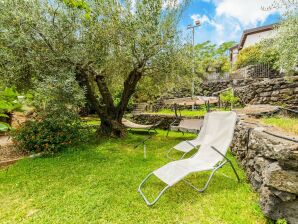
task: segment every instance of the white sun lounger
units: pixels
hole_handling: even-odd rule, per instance
[[[212,120],[218,120],[218,114],[222,114],[222,116],[228,116],[228,114],[233,113],[235,112],[210,112],[212,113],[207,113],[204,117],[204,119],[203,124],[200,130],[198,137],[192,140],[189,140],[183,141],[178,144],[174,146],[168,151],[167,156],[169,159],[176,160],[169,155],[173,151],[171,150],[176,150],[182,152],[183,154],[181,158],[179,159],[183,159],[187,154],[188,153],[194,149],[198,149],[198,145],[199,146],[203,144],[207,144],[211,141],[214,136],[212,133],[212,130],[216,130],[214,125],[212,125]],[[212,116],[211,117],[211,118],[208,117]]]
[[[207,136],[203,142],[198,152],[190,158],[171,162],[152,172],[143,180],[139,186],[138,191],[146,202],[146,204],[150,206],[156,203],[163,193],[170,187],[182,180],[199,192],[206,190],[212,177],[217,170],[227,163],[230,164],[239,182],[239,178],[230,160],[225,155],[231,143],[237,118],[236,112],[210,112],[204,120],[204,129],[202,129],[203,134]],[[156,198],[150,203],[141,189],[141,188],[151,175],[154,175],[167,185],[162,189]],[[208,180],[203,188],[199,189],[190,183],[183,179],[188,175],[195,172],[203,171],[207,171],[212,170]],[[201,141],[198,137],[198,141]]]

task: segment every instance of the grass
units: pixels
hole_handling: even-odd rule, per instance
[[[125,139],[103,139],[97,142],[91,142],[48,157],[32,159],[25,159],[16,163],[7,170],[0,170],[0,223],[135,223],[197,223],[204,224],[219,223],[224,224],[233,223],[238,224],[267,223],[259,207],[257,194],[253,192],[250,186],[245,180],[244,172],[236,165],[237,171],[242,179],[242,183],[237,183],[229,166],[224,167],[216,174],[207,190],[203,193],[198,193],[182,182],[175,185],[166,192],[155,206],[151,208],[147,207],[143,200],[137,192],[137,188],[142,179],[150,172],[168,162],[165,156],[166,150],[180,141],[195,137],[189,134],[173,133],[166,139],[164,131],[159,131],[147,144],[147,159],[144,160],[142,146],[134,150],[134,146],[147,136],[140,134],[131,134]],[[143,189],[147,195],[155,195],[162,186],[157,180],[153,180]],[[207,173],[191,174],[187,179],[197,185],[202,185],[207,179]],[[229,153],[228,157],[236,164],[235,160]],[[226,174],[228,178],[220,174]]]
[[[198,110],[186,110],[186,109],[178,111],[179,116],[180,115],[180,111],[182,116],[192,117],[195,116],[203,116],[207,113],[206,109],[202,108]],[[171,115],[175,115],[174,110],[168,109],[163,109],[157,112],[149,112],[155,114]],[[227,109],[215,107],[210,108],[213,110],[229,111],[230,110],[229,108]]]
[[[277,116],[273,117],[261,118],[261,121],[263,124],[270,125],[274,126],[282,130],[293,134],[298,135],[298,118],[294,118],[281,116]]]

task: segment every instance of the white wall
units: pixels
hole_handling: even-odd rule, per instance
[[[260,41],[264,39],[273,37],[275,35],[274,30],[270,30],[268,31],[261,32],[259,33],[251,34],[247,35],[247,36],[242,49],[243,49],[250,46],[260,42]]]
[[[234,64],[236,62],[238,53],[238,49],[236,48],[234,48],[231,53],[232,55],[232,56],[231,60],[232,58],[231,63]]]

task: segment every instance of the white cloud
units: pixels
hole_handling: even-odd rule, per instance
[[[218,32],[222,32],[224,30],[224,26],[221,24],[216,22],[215,20],[209,19],[209,17],[205,15],[195,14],[191,16],[192,19],[195,24],[195,21],[199,20],[203,26],[203,24],[207,24],[213,26]]]
[[[195,14],[191,16],[192,19],[195,24],[195,21],[199,20],[201,23],[202,24],[207,23],[205,22],[209,23],[210,22],[209,18],[205,15],[201,16],[200,14]]]
[[[220,44],[226,41],[239,41],[240,38],[244,29],[252,28],[261,25],[265,22],[269,15],[276,13],[281,13],[281,11],[266,11],[261,8],[263,7],[267,7],[272,4],[273,0],[199,0],[201,1],[210,2],[214,5],[215,9],[215,14],[194,14],[190,16],[194,23],[195,20],[200,20],[202,25],[202,29],[198,29],[196,36],[199,42],[210,40],[216,44]]]
[[[272,0],[219,0],[215,0],[213,1],[216,7],[216,16],[223,16],[235,18],[237,20],[244,26],[254,26],[259,22],[263,23],[270,14],[274,13],[274,11],[266,11],[261,8],[264,7],[269,6],[272,2]]]

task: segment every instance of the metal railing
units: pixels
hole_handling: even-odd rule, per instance
[[[204,81],[206,82],[219,81],[225,81],[237,79],[247,79],[251,78],[255,79],[270,78],[275,78],[283,76],[277,72],[272,70],[270,65],[266,63],[262,63],[260,64],[247,66],[237,70],[229,74],[230,73],[221,74],[217,73],[213,73],[206,76]]]

